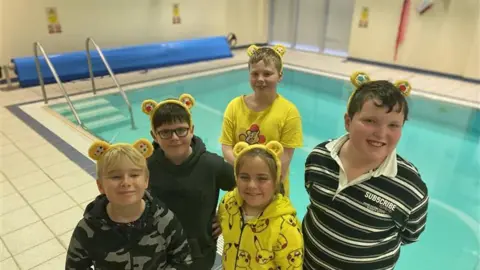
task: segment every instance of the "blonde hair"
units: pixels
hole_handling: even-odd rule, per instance
[[[281,192],[281,183],[280,178],[277,174],[278,172],[276,159],[267,150],[260,148],[253,148],[248,150],[240,156],[238,158],[235,168],[235,173],[238,177],[241,168],[244,163],[246,158],[253,158],[258,157],[264,161],[267,165],[269,169],[269,172],[274,182],[275,188],[275,192],[276,194]]]
[[[274,49],[267,47],[261,47],[263,48],[258,48],[250,57],[248,64],[249,69],[252,64],[256,64],[261,61],[263,60],[266,65],[273,64],[280,75],[282,72],[282,64],[283,66],[282,60],[280,56]]]
[[[145,156],[136,149],[131,145],[126,144],[124,145],[118,145],[110,149],[104,153],[98,161],[96,167],[97,179],[101,179],[104,175],[104,173],[109,171],[110,169],[115,168],[122,159],[127,158],[136,166],[144,170],[147,177],[148,177],[149,173]]]

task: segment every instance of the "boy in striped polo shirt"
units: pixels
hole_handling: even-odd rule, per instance
[[[324,142],[315,147],[306,160],[305,185],[311,201],[302,225],[305,244],[304,269],[356,269],[393,269],[400,255],[400,246],[416,242],[426,225],[428,202],[428,190],[415,166],[397,154],[395,149],[401,135],[402,128],[408,116],[408,105],[405,97],[410,93],[411,88],[408,82],[402,81],[393,84],[387,81],[370,81],[368,75],[359,72],[352,74],[351,81],[356,87],[349,100],[345,117],[345,127],[348,133],[334,140]]]

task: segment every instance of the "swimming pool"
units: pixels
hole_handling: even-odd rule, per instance
[[[411,96],[410,101],[411,113],[397,151],[417,166],[429,188],[431,199],[427,228],[420,242],[411,246],[404,247],[397,269],[476,269],[480,257],[479,241],[480,219],[480,141],[480,110],[430,100],[417,96]],[[195,126],[195,133],[203,139],[209,150],[221,154],[221,147],[218,142],[222,121],[223,112],[228,102],[234,97],[251,91],[248,84],[248,74],[246,68],[128,91],[127,95],[133,107],[137,129],[132,130],[126,105],[119,94],[111,94],[74,101],[82,120],[93,135],[108,141],[132,142],[141,137],[150,138],[149,131],[150,126],[148,116],[142,113],[140,107],[141,102],[146,99],[162,100],[168,97],[177,97],[183,93],[191,93],[198,103],[192,110]],[[352,87],[348,81],[287,68],[278,92],[296,104],[303,118],[304,147],[296,151],[291,166],[291,197],[301,219],[304,215],[308,201],[304,188],[303,176],[304,162],[310,150],[317,144],[327,139],[344,134],[343,115],[348,97]],[[57,104],[50,107],[72,121],[74,120],[66,104]]]

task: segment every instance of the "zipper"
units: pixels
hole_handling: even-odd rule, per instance
[[[235,264],[234,269],[238,268],[237,267],[237,260],[240,249],[240,247],[243,231],[246,225],[244,219],[243,211],[241,207],[238,209],[240,210],[241,220],[241,230],[240,235],[238,241],[238,246],[235,258]]]

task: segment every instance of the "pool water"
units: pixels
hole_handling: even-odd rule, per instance
[[[410,96],[409,101],[411,112],[398,147],[398,153],[416,165],[428,187],[431,200],[426,230],[418,243],[404,247],[397,268],[401,270],[422,269],[479,269],[480,207],[480,110],[430,100],[415,96]],[[242,69],[233,71],[144,88],[126,92],[133,106],[136,129],[131,129],[128,111],[120,95],[114,94],[74,101],[81,118],[91,133],[107,141],[131,143],[142,137],[150,139],[149,129],[150,125],[148,116],[141,111],[141,102],[146,99],[153,99],[157,101],[172,97],[178,97],[183,93],[189,93],[198,101],[192,110],[195,127],[195,134],[203,139],[208,149],[221,155],[221,147],[218,141],[221,130],[223,112],[230,100],[237,96],[250,93],[247,70]],[[310,150],[322,141],[340,136],[345,133],[343,119],[347,100],[352,88],[348,81],[286,69],[284,78],[279,87],[279,93],[296,104],[302,116],[304,139],[304,147],[295,151],[291,166],[291,199],[301,219],[305,215],[308,199],[304,187],[304,162]],[[51,107],[73,121],[73,117],[65,104],[58,104]]]

